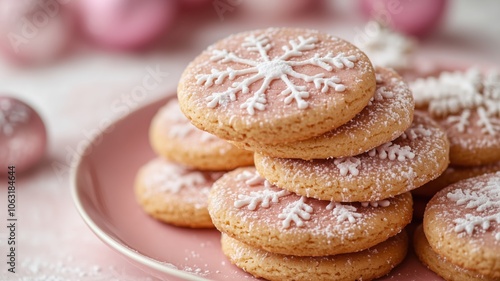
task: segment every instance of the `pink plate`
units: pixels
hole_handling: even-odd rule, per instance
[[[227,260],[220,249],[220,234],[215,230],[194,230],[175,227],[158,222],[146,215],[135,201],[133,189],[135,174],[139,167],[155,156],[149,145],[148,134],[150,120],[159,108],[169,99],[165,98],[139,109],[115,123],[100,136],[96,137],[90,144],[72,172],[72,189],[74,201],[81,216],[95,234],[104,242],[117,251],[130,259],[139,268],[161,279],[174,280],[231,280],[254,279],[253,277],[234,266]],[[404,262],[381,280],[443,280],[422,265],[411,252]]]

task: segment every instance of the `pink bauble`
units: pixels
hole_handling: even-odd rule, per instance
[[[7,167],[13,165],[16,167],[16,172],[22,172],[28,170],[42,159],[45,153],[47,144],[47,135],[44,123],[36,111],[26,104],[17,99],[9,97],[0,97],[0,167]]]
[[[74,26],[73,15],[65,2],[69,0],[52,0],[44,1],[38,0],[20,1],[0,0],[0,49],[5,56],[11,61],[22,64],[40,64],[49,62],[61,56],[69,47],[71,43]]]
[[[197,9],[211,5],[213,2],[213,0],[179,0],[179,5],[180,3],[181,8],[189,10],[190,9]]]
[[[319,3],[319,0],[253,0],[249,1],[243,0],[235,0],[227,1],[224,2],[233,3],[234,9],[238,9],[240,5],[242,10],[246,13],[256,16],[272,18],[284,18],[294,16],[306,11],[315,5]]]
[[[424,36],[435,30],[437,26],[443,17],[447,6],[447,0],[364,0],[360,0],[360,7],[361,11],[365,16],[378,21],[385,25],[389,25],[393,29],[399,32],[415,36]]]
[[[145,47],[157,39],[164,33],[166,29],[172,25],[177,9],[177,2],[172,0],[79,0],[79,10],[82,30],[91,40],[104,47],[121,50],[131,50]]]

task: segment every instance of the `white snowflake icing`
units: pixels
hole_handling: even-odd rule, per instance
[[[267,181],[262,177],[260,175],[257,171],[253,172],[247,171],[243,171],[243,172],[237,175],[236,179],[240,181],[245,181],[245,184],[249,186],[254,186],[263,184],[268,187],[269,183],[268,181]]]
[[[381,145],[369,151],[368,155],[372,157],[377,156],[381,159],[385,159],[403,161],[407,159],[412,159],[416,156],[411,150],[410,146],[405,146],[401,147],[401,146],[397,144],[393,144],[392,142],[388,142]]]
[[[337,76],[326,77],[323,73],[308,75],[295,71],[292,67],[310,65],[320,67],[327,71],[335,69],[352,68],[357,60],[357,56],[340,53],[335,55],[331,53],[321,57],[317,52],[311,58],[300,60],[289,60],[293,58],[301,57],[306,52],[315,49],[319,39],[312,37],[305,38],[300,36],[295,40],[289,40],[290,46],[283,46],[283,55],[272,58],[269,57],[268,52],[273,46],[269,37],[264,34],[257,36],[251,35],[246,38],[242,46],[250,52],[254,52],[260,54],[260,59],[256,60],[245,59],[235,53],[224,50],[213,50],[211,61],[223,63],[237,63],[247,66],[242,69],[235,69],[228,67],[224,70],[212,69],[210,74],[200,74],[196,76],[198,85],[203,84],[207,87],[221,84],[227,80],[234,80],[239,77],[246,77],[238,81],[233,82],[225,91],[212,93],[207,99],[207,106],[211,108],[236,100],[238,93],[248,95],[250,86],[258,81],[262,80],[261,87],[241,104],[241,108],[246,109],[250,115],[254,115],[256,110],[265,110],[267,102],[266,91],[273,80],[280,79],[288,87],[280,93],[285,96],[284,103],[289,104],[295,101],[299,109],[308,108],[308,102],[304,100],[310,96],[306,86],[295,85],[290,78],[291,77],[299,79],[309,83],[313,83],[315,87],[325,94],[329,89],[333,89],[337,92],[343,92],[346,88]]]
[[[312,207],[305,203],[305,197],[303,196],[298,200],[289,204],[283,209],[282,213],[278,215],[278,218],[283,220],[282,225],[285,229],[290,227],[292,222],[298,227],[304,226],[304,220],[309,220],[313,211]]]
[[[339,170],[341,175],[344,176],[348,175],[349,173],[354,176],[356,176],[360,173],[357,167],[361,164],[361,160],[359,158],[353,157],[345,157],[343,158],[338,158],[334,160],[334,163]]]
[[[387,90],[387,88],[383,86],[379,87],[378,86],[373,97],[370,99],[369,104],[370,105],[372,105],[374,101],[382,101],[387,99],[394,98],[394,92],[389,90]]]
[[[18,103],[12,103],[11,100],[3,98],[5,99],[0,99],[0,131],[3,135],[8,136],[12,135],[14,131],[14,128],[20,125],[25,123],[29,120],[30,114],[30,110],[25,105]]]
[[[252,191],[249,195],[243,194],[238,194],[238,199],[234,203],[234,207],[239,208],[246,206],[248,210],[256,210],[259,205],[263,208],[269,208],[272,203],[278,203],[280,197],[286,196],[290,194],[289,192],[285,190],[275,191],[269,188],[258,191]]]
[[[217,137],[207,132],[203,131],[192,125],[189,121],[181,111],[177,103],[175,103],[175,106],[168,107],[168,112],[166,115],[169,119],[175,123],[170,127],[169,134],[171,137],[178,138],[184,138],[193,133],[199,134],[199,138],[201,142],[209,142],[214,141],[218,139]]]
[[[202,172],[187,169],[176,165],[163,165],[154,172],[151,176],[147,178],[145,183],[148,188],[154,189],[159,192],[163,192],[178,193],[182,188],[198,186],[207,184],[207,181]]]
[[[470,124],[469,119],[471,115],[471,111],[469,110],[465,110],[459,115],[449,116],[446,121],[449,125],[454,125],[458,131],[462,133],[466,131],[466,129],[469,125]]]
[[[393,31],[375,22],[372,21],[367,23],[366,28],[372,30],[376,26],[376,32],[370,36],[366,36],[365,40],[360,42],[357,44],[368,56],[374,65],[388,67],[398,69],[404,69],[410,67],[411,55],[415,46],[415,40]]]
[[[390,201],[385,199],[383,200],[367,202],[361,202],[361,206],[364,207],[370,207],[368,206],[375,207],[386,207],[390,206]]]
[[[326,207],[327,210],[333,210],[332,213],[337,218],[337,222],[341,223],[342,222],[347,221],[350,223],[355,223],[357,218],[361,218],[362,216],[361,214],[357,212],[357,208],[351,205],[345,205],[341,203],[331,201]]]
[[[434,77],[423,79],[419,79],[411,83],[410,87],[414,95],[416,106],[427,106],[429,112],[434,116],[447,117],[445,121],[460,132],[467,132],[467,129],[472,125],[479,127],[483,133],[494,136],[500,133],[500,75],[495,71],[491,71],[486,75],[482,75],[480,71],[474,67],[464,72],[443,72],[438,78]],[[474,111],[480,119],[474,123],[469,121]]]
[[[455,224],[454,231],[459,233],[465,231],[468,235],[472,235],[477,227],[481,228],[482,230],[487,231],[491,226],[491,222],[497,222],[497,231],[498,231],[495,235],[495,239],[500,241],[500,229],[498,229],[498,225],[500,224],[500,182],[497,177],[491,179],[482,185],[476,185],[471,189],[456,189],[447,194],[447,198],[455,202],[459,206],[463,206],[467,209],[475,209],[480,215],[466,214],[464,218],[458,218],[453,221]]]
[[[477,110],[478,115],[479,119],[477,122],[477,124],[481,129],[483,133],[491,135],[496,135],[497,132],[500,132],[500,119],[498,118],[489,118],[485,109],[481,107],[480,106]],[[500,99],[499,102],[500,104]]]
[[[417,138],[422,137],[428,137],[432,135],[431,130],[425,128],[422,124],[418,124],[417,126],[414,126],[406,130],[401,136],[402,139],[416,140]]]

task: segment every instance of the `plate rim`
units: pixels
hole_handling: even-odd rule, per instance
[[[144,104],[132,110],[128,113],[114,120],[105,128],[91,138],[84,148],[81,154],[74,158],[70,166],[70,176],[69,174],[71,197],[78,213],[85,223],[96,236],[105,244],[122,255],[138,263],[146,266],[160,272],[191,281],[209,281],[211,280],[178,269],[166,266],[159,261],[140,253],[134,249],[123,244],[117,241],[98,226],[90,216],[84,207],[78,192],[81,188],[78,183],[78,173],[82,168],[83,161],[93,153],[87,151],[95,146],[96,139],[105,137],[107,129],[125,121],[133,114],[159,103],[164,102],[176,97],[174,92],[160,98]],[[141,268],[137,264],[131,263],[137,268],[158,278],[157,276]]]

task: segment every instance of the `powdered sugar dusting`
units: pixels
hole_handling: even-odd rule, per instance
[[[388,199],[374,202],[365,202],[356,207],[352,204],[329,201],[322,201],[297,195],[271,185],[267,180],[247,182],[249,178],[254,178],[258,174],[254,169],[248,168],[239,172],[234,178],[237,183],[235,187],[235,193],[230,195],[223,195],[231,197],[234,196],[234,208],[239,209],[246,207],[245,209],[258,213],[259,210],[266,209],[277,208],[281,211],[274,215],[276,222],[281,221],[281,228],[288,229],[293,226],[300,227],[305,227],[307,222],[311,220],[312,216],[320,214],[324,215],[326,213],[319,210],[331,210],[328,213],[331,218],[325,217],[325,220],[332,219],[338,223],[348,222],[354,225],[361,223],[370,215],[365,212],[360,212],[357,208],[366,208],[389,207],[392,199]],[[272,220],[271,217],[262,215],[262,218]],[[225,198],[217,198],[217,200],[222,200]],[[312,224],[308,226],[315,228]],[[217,204],[223,204],[225,203],[219,202]],[[321,219],[317,216],[316,219]]]
[[[493,228],[491,224],[496,222],[497,226],[500,222],[500,173],[496,173],[495,176],[491,176],[487,181],[481,182],[476,182],[463,188],[457,188],[446,194],[447,198],[455,203],[457,207],[468,209],[475,211],[474,213],[465,213],[465,216],[457,218],[452,221],[455,223],[454,232],[466,232],[469,236],[480,229],[487,231],[491,228],[496,229],[494,236],[497,241],[500,241],[500,232],[498,227]]]
[[[376,201],[402,193],[418,187],[427,182],[429,177],[437,177],[447,167],[448,145],[446,136],[436,123],[420,113],[416,113],[414,123],[403,135],[391,142],[382,145],[368,152],[347,158],[305,161],[307,160],[275,158],[257,154],[256,159],[256,165],[261,174],[269,179],[272,183],[304,196],[322,199],[332,199],[340,202],[367,201]],[[274,171],[271,175],[268,171]]]

